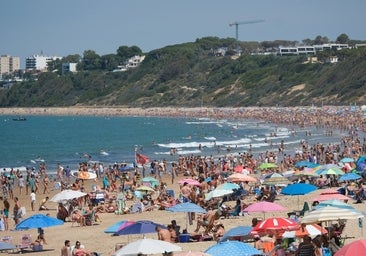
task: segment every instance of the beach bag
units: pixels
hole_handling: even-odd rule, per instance
[[[324,247],[322,247],[322,256],[332,256],[332,252],[331,252],[330,248]]]

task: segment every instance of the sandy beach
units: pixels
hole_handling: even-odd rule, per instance
[[[259,118],[271,122],[288,123],[300,125],[318,125],[325,129],[349,129],[356,127],[363,131],[362,113],[354,113],[347,116],[332,114],[328,111],[302,112],[295,113],[292,108],[287,111],[274,109],[249,108],[242,111],[236,109],[186,108],[182,109],[174,108],[154,108],[148,109],[109,107],[73,107],[71,108],[0,108],[0,115],[24,116],[31,115],[98,115],[141,116],[145,115],[175,117],[194,116],[222,118],[228,117],[241,118]],[[72,226],[72,222],[66,222],[61,226],[45,228],[45,235],[48,243],[43,246],[45,251],[34,253],[36,255],[60,255],[60,250],[65,240],[70,240],[73,246],[78,239],[90,252],[97,252],[103,255],[112,255],[115,251],[115,247],[142,238],[142,235],[120,236],[113,236],[104,233],[104,229],[121,220],[150,220],[167,226],[174,218],[181,227],[186,227],[186,215],[182,213],[173,213],[156,209],[152,211],[139,213],[119,215],[111,213],[105,213],[99,214],[102,221],[95,225],[86,227]],[[275,202],[286,208],[286,212],[267,213],[266,218],[279,216],[286,217],[288,213],[302,207],[303,203],[321,193],[320,189],[309,194],[301,196],[292,196],[278,195]],[[263,213],[251,213],[250,215],[223,219],[219,221],[224,225],[226,230],[241,225],[251,226],[252,217],[263,218]],[[30,211],[30,195],[19,195],[18,188],[15,188],[15,196],[19,197],[22,206],[26,207],[27,211],[26,218],[36,213],[46,213],[54,217],[56,216],[57,203],[48,202],[49,211]],[[342,236],[355,237],[346,240],[346,244],[364,236],[365,228],[359,228],[358,220],[348,220]],[[177,243],[185,251],[203,251],[216,242],[208,241],[205,242]],[[22,234],[29,233],[34,240],[37,236],[37,229],[23,231],[5,231],[0,233],[0,237],[11,236],[14,244],[19,244]],[[167,185],[167,189],[175,190],[175,195],[179,194],[180,188],[178,182],[183,176],[176,177],[174,184],[171,184],[171,178],[169,174],[165,174],[162,179]],[[93,185],[103,186],[101,179],[85,181],[85,187],[88,193]],[[37,193],[37,205],[46,196],[51,197],[60,190],[53,190],[48,194]],[[366,211],[365,203],[354,204],[355,200],[349,200],[350,205],[361,211]],[[249,204],[255,202],[254,195],[243,198],[242,203]],[[188,232],[193,232],[195,225],[188,225]],[[156,233],[145,235],[150,238],[158,238]],[[9,219],[10,230],[14,228],[14,221]],[[10,200],[10,210],[14,205],[14,201]],[[235,202],[230,200],[229,205],[234,206]],[[127,201],[128,206],[134,201]],[[110,195],[116,195],[116,191]]]

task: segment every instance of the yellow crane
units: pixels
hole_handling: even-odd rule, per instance
[[[260,23],[266,21],[262,19],[258,19],[256,20],[252,20],[237,22],[230,23],[229,26],[235,26],[236,32],[236,40],[238,40],[238,29],[239,25],[249,24],[258,23]]]

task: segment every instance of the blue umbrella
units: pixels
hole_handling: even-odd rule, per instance
[[[316,190],[317,190],[317,187],[313,185],[305,183],[298,183],[294,184],[291,184],[282,189],[281,193],[285,195],[292,195],[290,196],[297,195],[304,195]]]
[[[64,223],[62,220],[42,214],[35,214],[25,219],[16,225],[15,230],[24,230],[36,228],[43,228],[60,225],[63,225]]]
[[[234,183],[233,183],[228,182],[224,183],[218,186],[217,188],[219,189],[230,190],[238,189],[241,187],[238,184]]]
[[[298,195],[304,195],[316,190],[317,190],[317,187],[313,185],[305,183],[294,183],[296,184],[291,184],[282,189],[281,193],[285,195],[289,195],[293,196],[295,195],[300,196]],[[299,207],[299,196],[297,202],[298,204],[298,209]]]
[[[115,233],[115,235],[123,235],[140,234],[155,233],[156,231],[156,227],[158,226],[164,229],[166,229],[166,227],[164,225],[156,223],[151,221],[145,220],[140,220],[142,221],[137,221],[134,223],[122,229]]]
[[[318,209],[326,206],[330,206],[342,208],[358,211],[355,208],[348,204],[342,201],[335,199],[330,199],[332,200],[328,200],[320,202],[320,203],[313,208]]]
[[[308,161],[300,161],[294,164],[296,165],[293,166],[298,167],[307,167],[312,168],[318,166],[318,164]]]
[[[249,235],[253,228],[254,227],[248,226],[237,226],[227,231],[220,240],[220,242],[227,241],[225,240],[230,240],[230,238],[235,237],[241,237]]]
[[[347,157],[343,158],[340,160],[340,162],[345,163],[350,163],[356,161],[352,158]]]
[[[220,256],[225,255],[236,256],[257,255],[262,255],[263,253],[252,246],[242,242],[236,241],[227,241],[223,242],[220,242],[216,244],[211,246],[207,249],[206,248],[205,253],[207,253],[213,256]]]
[[[339,177],[338,181],[342,181],[355,180],[363,178],[359,175],[355,173],[349,172],[351,173],[347,173],[343,175],[340,177]]]
[[[198,205],[190,202],[184,202],[186,203],[181,203],[165,209],[168,211],[173,212],[177,212],[192,213],[190,212],[199,213],[207,213],[207,211],[205,209]],[[186,216],[186,228],[187,230],[188,222],[188,213]]]
[[[205,209],[198,205],[190,202],[187,202],[183,203],[177,204],[171,207],[165,209],[168,211],[173,212],[186,212],[203,213],[207,213],[207,211]]]

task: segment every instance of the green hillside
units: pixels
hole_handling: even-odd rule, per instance
[[[46,72],[36,76],[30,76],[28,81],[16,83],[9,88],[0,89],[0,107],[10,107],[96,105],[114,106],[119,105],[135,107],[156,107],[171,106],[184,107],[207,106],[216,107],[233,106],[288,106],[329,104],[333,105],[366,104],[366,47],[327,52],[322,52],[316,56],[318,61],[311,63],[306,56],[283,56],[256,54],[247,54],[255,52],[260,43],[250,42],[239,44],[244,51],[240,57],[234,58],[238,43],[233,39],[203,38],[195,42],[169,46],[146,53],[146,57],[139,67],[123,72],[111,72],[118,62],[139,52],[139,48],[120,48],[116,55],[98,56],[92,51],[85,52],[78,67],[78,72],[74,74],[70,73],[62,75],[58,72]],[[325,63],[326,58],[335,55],[339,58],[339,63]],[[214,52],[221,47],[227,49],[226,56],[219,56]],[[54,62],[54,66],[58,67],[61,62]],[[64,61],[76,56],[68,56]]]

